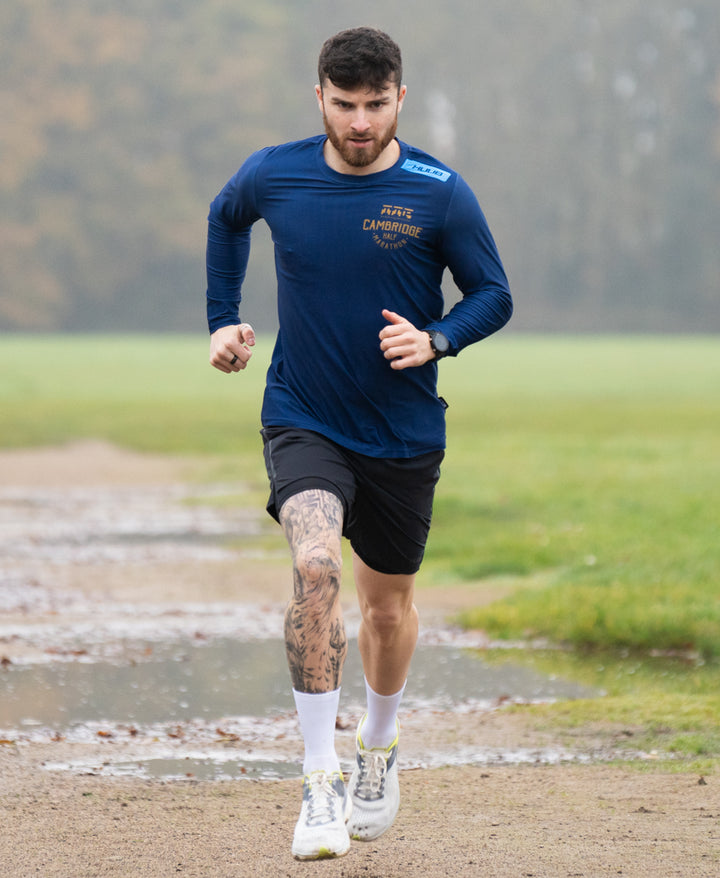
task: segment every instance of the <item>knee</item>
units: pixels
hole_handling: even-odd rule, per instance
[[[412,603],[407,606],[402,603],[392,602],[374,606],[368,604],[363,611],[363,620],[375,637],[382,641],[392,641],[397,632],[404,628],[410,616],[416,615],[416,611]]]
[[[296,596],[302,595],[306,600],[314,598],[324,601],[334,600],[339,592],[342,568],[342,559],[340,554],[317,545],[297,546],[293,559],[294,585]]]

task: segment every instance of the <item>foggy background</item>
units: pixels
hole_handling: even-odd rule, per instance
[[[325,0],[122,0],[2,0],[0,21],[0,330],[45,331],[206,331],[204,253],[208,204],[252,150],[322,131],[313,91],[318,51],[324,39],[341,28],[369,23],[387,30],[403,48],[408,96],[400,119],[399,136],[455,167],[472,186],[488,218],[509,275],[516,305],[514,330],[691,332],[720,330],[720,13],[717,0],[525,0],[464,0],[348,3]],[[259,222],[241,314],[261,331],[275,327],[275,283],[269,234]]]

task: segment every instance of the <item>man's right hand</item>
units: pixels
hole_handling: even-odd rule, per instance
[[[240,371],[245,368],[252,354],[251,347],[255,345],[255,333],[251,326],[245,322],[241,324],[224,326],[216,330],[210,337],[210,364],[217,369],[227,374]]]

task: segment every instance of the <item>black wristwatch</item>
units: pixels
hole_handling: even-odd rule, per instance
[[[429,335],[431,348],[435,355],[435,359],[438,360],[447,355],[449,351],[449,341],[443,333],[437,330],[426,330],[427,334]]]

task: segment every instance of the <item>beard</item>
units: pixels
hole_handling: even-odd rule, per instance
[[[341,138],[336,131],[329,123],[323,112],[323,119],[325,131],[330,142],[344,160],[349,166],[358,168],[370,166],[382,153],[395,137],[398,123],[396,116],[392,123],[377,137],[372,137],[372,145],[361,148],[355,146],[349,142],[350,138]]]

